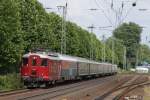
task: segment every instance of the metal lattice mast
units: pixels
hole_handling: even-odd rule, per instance
[[[62,9],[63,10],[62,17],[62,29],[61,42],[61,54],[66,54],[66,22],[67,8],[67,2],[65,6],[58,6],[58,9]]]
[[[90,60],[94,59],[93,58],[93,41],[92,37],[93,29],[95,28],[93,24],[92,25],[87,28],[89,28],[91,32],[90,43]]]

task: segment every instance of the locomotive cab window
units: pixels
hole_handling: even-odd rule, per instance
[[[47,66],[48,64],[48,60],[46,59],[42,59],[41,66]]]
[[[23,58],[22,61],[23,65],[27,65],[28,63],[28,58]]]
[[[32,66],[36,66],[37,65],[37,61],[38,60],[34,59],[32,61]]]

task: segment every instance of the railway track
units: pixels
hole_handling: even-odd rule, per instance
[[[139,77],[141,76],[137,77],[129,82],[128,80],[129,84],[128,82],[127,85],[126,84],[125,86],[126,82],[122,82],[120,83],[115,87],[106,93],[101,96],[98,97],[94,100],[106,100],[110,97],[109,96],[118,91],[122,91],[120,93],[115,96],[112,100],[122,100],[123,97],[128,93],[134,89],[138,88],[140,86],[146,85],[150,84],[150,82],[146,82],[149,80],[146,78],[143,79],[143,77]]]
[[[103,100],[111,94],[116,91],[117,88],[122,86],[134,77],[127,77],[127,78],[121,81],[119,81],[119,83],[113,88],[107,92],[102,95],[95,98],[95,100]]]
[[[0,93],[0,97],[12,95],[23,93],[28,92],[33,90],[27,89],[17,89],[19,90],[15,90],[5,91],[1,91]]]
[[[150,84],[150,82],[147,81],[149,80],[144,79],[146,80],[143,80],[134,84],[129,85],[124,87],[125,88],[127,88],[119,94],[112,99],[114,100],[120,100],[124,99],[124,98],[127,94],[135,89],[143,86],[148,85]]]
[[[65,96],[69,94],[69,95],[73,93],[73,94],[78,92],[79,91],[91,90],[93,88],[102,87],[104,84],[109,82],[115,84],[113,83],[118,83],[127,81],[133,78],[134,77],[128,76],[121,76],[123,77],[117,76],[108,76],[110,77],[106,77],[94,79],[86,81],[76,82],[78,83],[69,84],[61,86],[61,85],[59,86],[58,84],[58,86],[46,89],[39,89],[38,91],[35,89],[27,91],[22,90],[22,91],[14,93],[8,94],[9,95],[4,95],[2,98],[0,95],[0,100],[46,100],[60,98]]]
[[[1,89],[0,94],[3,93],[14,91],[16,90],[11,89],[13,90],[2,90]],[[18,90],[20,90],[19,88]]]
[[[56,97],[54,96],[57,92],[61,91],[62,92],[66,90],[73,89],[71,88],[76,88],[86,84],[89,84],[90,82],[92,83],[97,80],[99,80],[101,84],[102,83],[106,81],[108,81],[112,79],[115,79],[116,76],[108,76],[110,77],[106,77],[89,80],[83,81],[78,81],[74,83],[71,82],[70,84],[70,82],[66,84],[59,84],[50,88],[44,89],[24,89],[18,90],[6,91],[2,93],[1,91],[0,96],[0,100],[24,100],[28,99],[32,100],[31,99],[33,100],[35,98],[46,96],[50,94],[54,94],[53,95],[52,97]],[[37,100],[36,98],[35,100]]]
[[[51,89],[46,92],[35,95],[29,96],[22,98],[18,99],[21,100],[46,100],[51,99],[65,95],[69,93],[72,93],[83,89],[92,87],[97,85],[98,84],[104,84],[104,83],[109,81],[115,76],[111,77],[113,76],[109,77],[101,79],[102,78],[98,79],[91,80],[87,82],[85,82],[74,84],[69,86],[69,85],[62,88]]]

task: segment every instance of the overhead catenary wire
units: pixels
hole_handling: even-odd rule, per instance
[[[114,26],[111,20],[107,15],[103,9],[97,1],[98,0],[94,0],[96,5],[98,6],[96,7],[99,7],[106,18],[111,25]]]
[[[122,18],[121,22],[125,22],[124,21],[128,16],[133,9],[133,4],[129,9],[125,15],[126,16]],[[136,0],[136,1],[133,2],[136,3],[140,0]]]
[[[125,5],[123,0],[121,3],[121,5],[118,9],[118,10],[114,8],[114,0],[111,0],[111,9],[115,14],[115,28],[119,25],[121,24],[122,16],[123,18],[124,6]]]
[[[124,2],[122,0],[121,9],[119,22],[119,26],[121,24],[122,16],[123,16],[124,6]]]
[[[123,9],[124,11],[123,7],[124,9],[124,3],[122,1],[122,4],[120,8],[118,9],[120,10],[115,10],[114,8],[114,4],[113,0],[112,0],[111,7],[112,11],[115,12],[115,16],[116,14],[115,18],[116,16],[115,25],[114,24],[115,28],[122,23]],[[112,55],[112,63],[114,63],[114,41],[112,41],[112,52],[113,50]],[[136,2],[134,5],[134,2],[132,6],[136,6]],[[130,8],[129,10],[131,11]],[[95,1],[96,1],[97,0],[95,0]],[[136,1],[137,1],[138,0],[136,0]],[[128,14],[128,13],[127,12],[127,14]]]
[[[135,5],[136,7],[136,2],[137,4],[138,0],[133,1],[129,1],[129,0],[128,1],[122,0],[121,3],[121,7],[120,7],[116,9],[115,9],[114,5],[115,7],[114,2],[114,0],[110,0],[110,2],[109,3],[105,1],[106,3],[110,5],[111,12],[112,11],[113,11],[115,15],[115,22],[111,24],[114,24],[114,28],[115,28],[119,25],[122,24],[122,23],[127,17],[132,10]],[[125,10],[126,10],[124,6],[125,6],[126,2],[127,4],[128,2],[132,2],[132,7],[128,9],[127,13],[126,13],[124,17],[124,14]],[[109,18],[109,19],[111,22],[113,21]],[[102,4],[101,5],[102,7]]]

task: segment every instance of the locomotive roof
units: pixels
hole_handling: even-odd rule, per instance
[[[48,55],[43,53],[43,54],[39,52],[35,53],[30,53],[23,55],[23,58],[28,58],[29,56],[36,55],[41,57],[39,58],[44,58],[56,60],[61,60],[57,57],[52,56],[48,56]]]
[[[75,62],[87,62],[85,63],[89,62],[87,63],[101,64],[106,64],[107,65],[111,63],[102,63],[91,60],[90,60],[83,58],[79,57],[71,56],[66,55],[57,53],[49,53],[41,52],[37,52],[35,53],[29,53],[22,56],[25,58],[27,58],[32,55],[37,55],[41,57],[39,58],[45,58],[55,60],[63,60]]]

